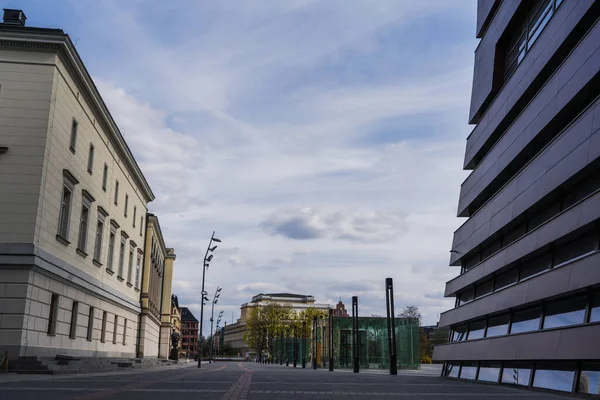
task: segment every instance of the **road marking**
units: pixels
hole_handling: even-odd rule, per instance
[[[221,398],[221,400],[246,400],[248,396],[250,386],[252,377],[252,372],[247,372],[242,374],[238,379]],[[244,367],[240,366],[248,371],[252,371]]]

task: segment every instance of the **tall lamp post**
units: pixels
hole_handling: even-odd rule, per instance
[[[217,304],[222,288],[218,287],[217,287],[211,303],[211,316],[210,321],[211,325],[210,336],[211,340],[209,352],[209,363],[210,365],[212,359],[213,345],[214,340],[213,333],[214,310],[214,305]]]
[[[216,357],[217,349],[213,348],[214,338],[212,334],[212,322],[213,318],[211,316],[211,358],[213,355],[213,353]],[[218,316],[216,326],[215,333],[216,335],[219,329],[219,325],[224,312],[225,311],[221,310]],[[214,304],[216,304],[216,299],[213,305],[213,311],[214,309]]]
[[[204,287],[205,285],[205,274],[206,270],[209,266],[209,263],[213,257],[212,253],[209,257],[208,252],[214,252],[218,245],[211,247],[213,242],[219,243],[222,241],[214,237],[215,233],[214,230],[209,243],[206,251],[203,263],[202,280],[202,299],[201,306],[200,323],[200,327],[199,336],[202,337],[203,331],[203,312],[205,295],[206,295]],[[202,350],[200,350],[198,358],[198,363],[197,367],[201,369],[202,354]]]

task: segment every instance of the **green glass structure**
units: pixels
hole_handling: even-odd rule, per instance
[[[318,321],[318,326],[316,332],[312,332],[312,323],[309,326],[306,339],[300,337],[296,338],[292,337],[276,338],[274,342],[274,358],[293,361],[294,357],[294,345],[296,345],[298,363],[302,361],[303,353],[307,363],[312,363],[313,355],[316,355],[318,368],[328,368],[329,356],[329,332],[328,319],[326,318]],[[387,319],[383,317],[359,317],[359,359],[360,369],[370,369],[389,370],[389,361]],[[397,363],[398,369],[420,369],[419,326],[415,320],[400,318],[395,319]],[[333,355],[334,369],[352,369],[353,354],[352,349],[352,317],[333,317]],[[314,345],[316,335],[316,348]]]

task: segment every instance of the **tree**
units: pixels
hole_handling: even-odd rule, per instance
[[[417,306],[412,305],[408,305],[404,307],[404,308],[398,315],[398,317],[403,318],[408,318],[415,319],[418,321],[418,325],[421,326],[422,324],[422,316]]]
[[[278,305],[279,304],[270,303],[263,306],[254,307],[250,309],[246,321],[246,330],[244,333],[244,341],[260,355],[266,350],[273,352],[274,338],[283,334],[287,325],[293,318],[293,312],[291,307]]]

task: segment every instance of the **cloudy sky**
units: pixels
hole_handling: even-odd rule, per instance
[[[260,292],[294,292],[314,295],[319,303],[334,303],[341,298],[348,306],[352,295],[358,295],[360,315],[385,314],[384,278],[394,277],[397,309],[409,303],[420,307],[426,324],[436,323],[439,313],[453,304],[442,296],[444,283],[459,272],[448,264],[452,234],[462,221],[455,216],[459,187],[466,174],[461,168],[468,127],[467,118],[475,43],[475,0],[170,0],[101,0],[7,0],[2,6],[24,9],[30,26],[62,28],[71,36],[157,197],[149,209],[158,215],[168,244],[177,251],[173,292],[199,317],[202,258],[213,229],[222,240],[206,276],[206,289],[212,294],[218,285],[224,287],[217,309],[223,308],[228,322],[239,317],[239,306]]]

